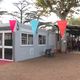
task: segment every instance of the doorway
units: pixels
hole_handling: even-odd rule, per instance
[[[1,30],[0,35],[0,59],[13,60],[13,56],[11,55],[13,55],[12,53],[13,51],[12,52],[13,48],[12,41],[13,43],[12,39],[12,35],[11,31],[6,31],[2,32]]]

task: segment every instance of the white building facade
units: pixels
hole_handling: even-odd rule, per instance
[[[54,48],[55,50],[56,46],[56,34],[54,32],[46,30],[38,29],[38,31],[34,36],[32,32],[31,26],[30,24],[22,25],[20,24],[16,25],[16,27],[15,32],[12,33],[10,29],[10,28],[9,24],[1,24],[0,27],[0,59],[5,60],[20,61],[30,59],[44,55],[45,55],[45,50],[49,48]]]

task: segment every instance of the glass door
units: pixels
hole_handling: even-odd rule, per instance
[[[0,48],[0,59],[2,59],[2,48]]]
[[[4,50],[5,56],[4,57],[5,59],[9,59],[12,60],[12,49],[8,48],[5,48]]]
[[[2,33],[0,33],[0,60],[2,57]]]
[[[12,60],[12,33],[5,33],[4,36],[4,59],[8,59]]]

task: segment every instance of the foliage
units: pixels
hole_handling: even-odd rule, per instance
[[[67,17],[69,13],[71,13],[75,12],[75,10],[74,12],[75,8],[80,6],[80,0],[36,0],[36,5],[42,8],[44,9],[42,10],[47,10],[47,12],[53,12],[57,14],[57,17],[58,15],[60,19],[66,19],[66,17]],[[79,12],[79,9],[78,10]]]
[[[17,3],[13,3],[13,5],[18,9],[11,13],[7,13],[10,15],[11,15],[17,20],[22,23],[23,23],[23,22],[26,17],[26,11],[28,11],[29,5],[31,3],[27,2],[29,1],[24,0],[20,1]]]
[[[74,18],[70,18],[72,19],[68,20],[70,25],[80,25],[80,18],[75,18],[77,19]]]
[[[35,10],[37,11],[34,10],[30,11],[31,7],[32,9],[34,5],[34,3],[27,0],[21,0],[23,1],[19,1],[18,3],[13,3],[14,5],[17,9],[17,10],[11,13],[7,13],[10,15],[11,15],[17,20],[21,23],[29,22],[31,20],[35,18],[35,19],[39,18],[39,15],[36,15],[40,13],[40,10]]]

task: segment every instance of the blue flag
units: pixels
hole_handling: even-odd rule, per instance
[[[34,35],[36,33],[39,22],[38,20],[31,20],[31,23],[30,21],[32,29]]]

